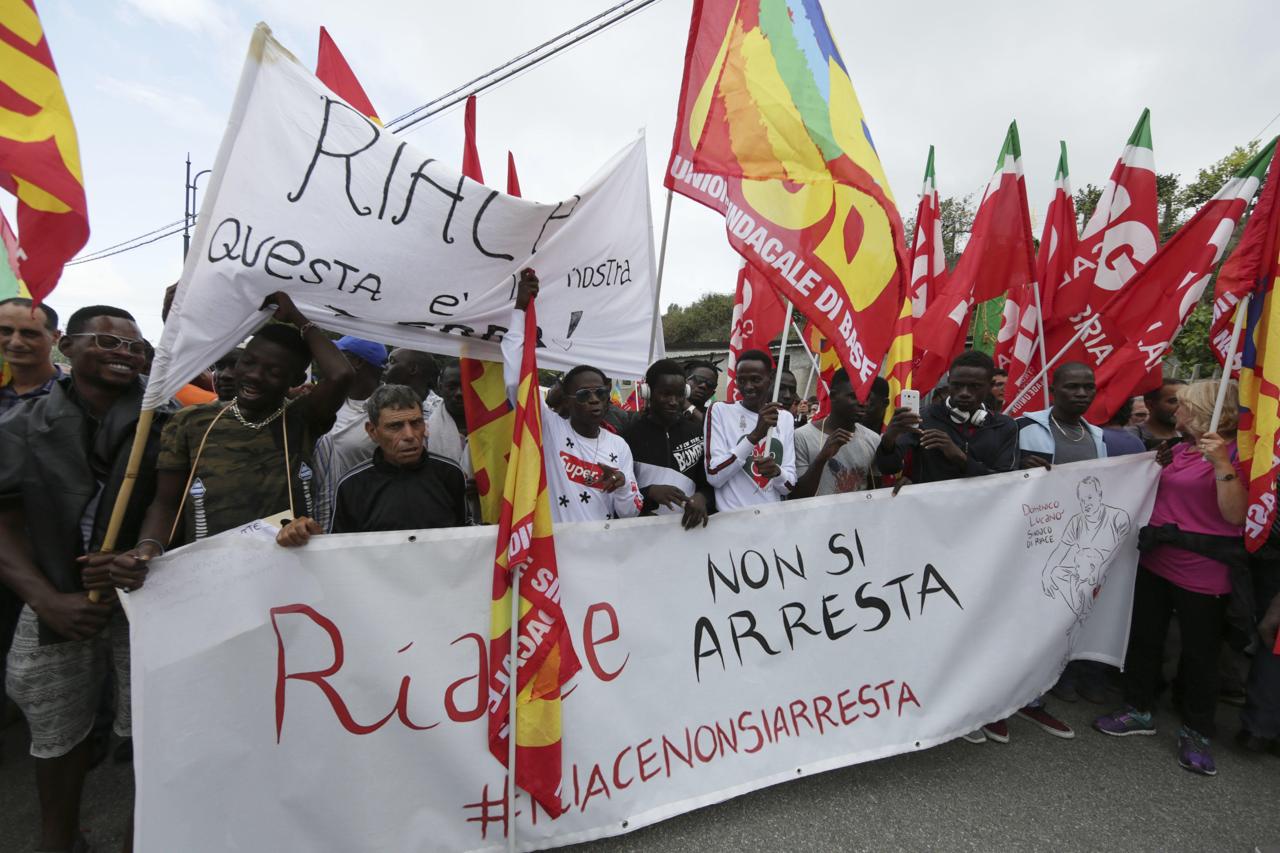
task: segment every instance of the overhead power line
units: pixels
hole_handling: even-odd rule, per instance
[[[405,132],[461,103],[469,97],[500,85],[541,63],[591,38],[660,0],[625,0],[522,53],[485,73],[447,92],[396,117],[385,125],[392,134]],[[133,250],[182,233],[184,220],[180,219],[117,244],[99,249],[68,262],[68,266],[99,260]]]

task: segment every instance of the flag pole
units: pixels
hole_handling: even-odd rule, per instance
[[[776,401],[780,393],[781,375],[785,360],[794,310],[792,301],[788,298],[782,338],[781,339],[778,363],[775,369],[775,378],[773,392],[771,400]]]
[[[804,348],[808,356],[812,366],[806,385],[803,397],[806,399],[815,382],[815,376],[820,370],[820,366],[817,358],[808,345],[799,329],[798,329],[792,321],[791,327]]]
[[[1035,302],[1037,323],[1038,347],[1042,365],[1047,363],[1047,358],[1045,346],[1045,336],[1043,322],[1043,313],[1038,282],[1033,282],[1032,288]],[[1043,386],[1045,405],[1046,410],[1051,407],[1051,403],[1047,384]]]
[[[104,539],[99,550],[104,553],[115,549],[125,514],[135,486],[154,416],[154,409],[142,409],[139,414],[133,441],[123,477],[109,520]],[[88,594],[89,600],[96,603],[101,599],[100,590],[91,590]]]
[[[1238,304],[1232,333],[1227,353],[1224,362],[1223,374],[1218,389],[1214,408],[1208,432],[1216,433],[1219,426],[1226,395],[1233,369],[1233,365],[1252,293],[1246,293]]]
[[[508,773],[506,813],[507,817],[507,848],[510,853],[516,853],[516,813],[515,808],[517,745],[518,663],[517,652],[519,632],[520,602],[519,592],[520,582],[520,565],[512,567],[511,592],[511,612],[510,645],[508,659],[508,670],[510,674],[509,691]]]
[[[669,227],[673,196],[673,190],[668,187],[661,237],[654,295],[652,324],[648,355],[648,363],[652,365],[656,344],[656,339],[661,318],[660,299],[667,248]]]

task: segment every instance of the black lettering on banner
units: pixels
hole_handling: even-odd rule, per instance
[[[714,655],[719,656],[723,671],[726,667],[718,636],[711,621],[708,617],[700,617],[695,624],[694,633],[694,660],[696,680],[700,681],[700,664],[702,659]],[[703,645],[704,641],[709,643],[709,650],[703,651]]]
[[[280,274],[272,270],[271,262],[275,260],[289,267],[295,267],[301,264],[306,256],[301,244],[294,240],[282,239],[274,244],[265,259],[263,269],[268,275],[288,281],[294,277],[290,274]],[[288,247],[294,250],[294,254],[288,255],[281,254],[282,247]]]
[[[469,337],[473,336],[474,330],[472,327],[460,324],[446,324],[438,328],[440,332],[446,334],[459,334],[464,337]]]
[[[506,260],[514,260],[514,256],[506,253],[488,251],[480,242],[479,231],[480,222],[486,210],[493,200],[500,194],[493,190],[480,206],[473,223],[472,234],[474,246],[479,252],[487,257]]]
[[[359,216],[366,216],[372,213],[371,208],[362,206],[355,201],[351,189],[352,174],[351,159],[372,147],[382,134],[379,128],[365,116],[341,101],[323,95],[324,113],[314,152],[300,185],[296,191],[285,196],[292,204],[300,201],[308,186],[320,157],[325,156],[343,160],[345,173],[345,191],[352,210]],[[330,124],[331,112],[335,106],[347,110],[364,122],[373,134],[368,142],[354,150],[345,152],[328,150],[324,147]]]
[[[244,241],[241,256],[241,260],[244,267],[249,268],[255,266],[260,255],[267,242],[274,239],[274,235],[270,235],[259,242],[251,259],[249,255],[249,249],[252,238],[253,226],[246,224],[244,234]]]
[[[211,237],[207,254],[208,260],[212,263],[216,263],[222,260],[237,260],[235,249],[240,239],[240,223],[236,218],[228,217],[218,224]],[[218,236],[226,225],[230,225],[234,230],[234,236],[229,244],[224,236],[222,247],[225,253],[218,257],[214,257],[214,244],[217,240]]]
[[[455,239],[449,235],[450,224],[457,206],[464,198],[461,192],[465,177],[459,177],[457,189],[453,190],[439,184],[422,171],[436,159],[428,157],[411,175],[410,185],[405,198],[404,208],[398,216],[393,216],[391,220],[392,224],[398,225],[405,221],[410,210],[418,181],[425,181],[450,200],[450,207],[443,226],[442,235],[443,243],[452,244]]]
[[[873,627],[864,629],[868,632],[878,631],[888,623],[891,617],[891,610],[883,599],[874,595],[864,595],[866,588],[870,586],[870,582],[864,582],[855,593],[855,600],[859,607],[866,609],[874,609],[880,611],[881,620]]]
[[[457,297],[451,294],[440,294],[433,298],[429,306],[429,310],[432,314],[436,314],[445,317],[453,316],[450,312],[443,309],[455,308],[462,302]]]
[[[384,217],[387,205],[390,185],[400,158],[403,151],[407,144],[406,142],[402,142],[397,147],[385,179],[381,202],[377,218],[381,221]]]
[[[944,592],[951,598],[958,607],[963,610],[963,606],[952,589],[935,567],[931,564],[926,563],[924,570],[919,596],[920,600],[919,612],[923,613],[924,605],[927,595]],[[938,586],[930,587],[928,582],[932,579],[937,582]]]
[[[778,655],[779,651],[772,649],[766,640],[757,630],[757,623],[754,614],[746,609],[732,614],[728,617],[734,649],[740,664],[742,663],[741,640],[748,638],[754,639],[766,653],[771,656]],[[739,631],[736,619],[743,619],[746,623],[745,629]]]
[[[575,194],[573,197],[573,203],[568,212],[563,215],[558,215],[564,203],[564,202],[557,203],[556,207],[548,217],[541,228],[538,236],[535,240],[530,254],[535,254],[538,250],[538,246],[546,232],[548,225],[555,220],[563,220],[568,219],[576,208],[577,203],[581,200],[581,196]]]
[[[341,308],[327,304],[324,307],[334,312],[335,315],[347,318],[358,319],[362,319],[357,316]]]
[[[500,341],[507,331],[506,327],[490,324],[484,334],[478,337],[482,340],[488,341],[494,339],[495,335]]]
[[[838,554],[844,557],[846,564],[843,568],[836,571],[828,570],[827,574],[837,576],[845,574],[852,570],[854,566],[853,554],[850,550],[835,543],[845,535],[841,533],[835,533],[830,538],[828,542],[828,550],[834,555]]]
[[[903,583],[912,577],[911,572],[886,582],[883,587],[887,588],[890,586],[897,585],[904,612],[910,622],[911,616]]]
[[[320,285],[323,281],[323,277],[317,268],[319,266],[323,266],[326,271],[332,270],[332,266],[329,262],[322,259],[314,259],[308,264],[311,274],[315,276],[315,280],[309,279],[305,276],[300,276],[298,280],[302,283]]]
[[[841,638],[857,627],[856,623],[844,629],[836,629],[834,625],[834,619],[844,613],[844,608],[830,609],[830,603],[838,597],[835,593],[823,596],[822,605],[824,630],[828,639],[833,641]]]
[[[358,268],[349,265],[341,261],[335,260],[334,264],[342,269],[342,276],[336,288],[340,291],[344,291],[344,285],[346,284],[348,272],[357,272]]]
[[[800,628],[812,636],[820,636],[821,633],[804,622],[805,608],[801,602],[789,602],[780,608],[783,620],[784,628],[790,648],[794,650],[795,646],[794,639],[794,629]],[[787,616],[792,610],[799,611],[794,620]]]
[[[351,291],[353,294],[361,291],[365,291],[371,294],[369,298],[372,301],[380,301],[381,279],[375,274],[371,273],[367,273],[359,282],[352,287]],[[373,282],[372,287],[367,283],[371,281]]]

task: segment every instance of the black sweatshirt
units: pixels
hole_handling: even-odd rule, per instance
[[[339,481],[335,494],[330,533],[402,530],[461,526],[468,523],[465,496],[465,478],[463,472],[452,460],[426,452],[416,464],[398,467],[386,461],[380,449],[376,449],[372,459],[354,468]]]
[[[1018,466],[1018,426],[1010,416],[992,412],[979,427],[955,423],[944,403],[936,402],[922,410],[920,429],[940,429],[967,455],[963,465],[951,463],[939,450],[925,450],[920,447],[918,433],[905,433],[899,437],[894,447],[887,449],[882,440],[875,456],[875,465],[882,474],[895,474],[904,469],[904,461],[910,461],[906,474],[912,482],[927,483],[989,474],[1013,470]]]
[[[693,419],[681,416],[669,429],[644,412],[628,426],[622,436],[631,450],[636,469],[636,478],[645,497],[642,514],[651,514],[658,505],[648,498],[646,485],[651,479],[644,474],[644,465],[678,471],[693,482],[695,492],[704,496],[709,511],[714,510],[714,492],[707,483],[703,461],[705,449],[701,424]]]

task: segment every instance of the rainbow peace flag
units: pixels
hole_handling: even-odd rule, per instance
[[[537,323],[533,304],[525,312],[525,338],[511,447],[499,515],[492,593],[489,662],[489,751],[505,765],[508,758],[509,704],[513,679],[517,696],[515,784],[524,789],[553,817],[561,815],[561,688],[580,668],[560,606],[558,574],[546,477],[542,453],[541,405],[536,366]],[[521,573],[516,678],[509,672],[509,656],[512,645],[512,572],[518,569]]]
[[[817,0],[695,0],[678,118],[666,186],[723,213],[730,244],[830,339],[856,388],[864,392],[880,371],[907,288],[902,224],[854,88]]]

